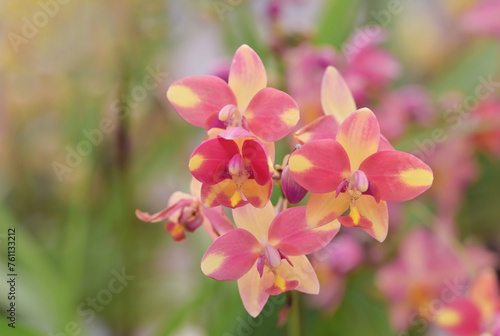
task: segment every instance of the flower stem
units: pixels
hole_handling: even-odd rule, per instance
[[[292,289],[290,298],[291,302],[290,315],[289,314],[288,324],[287,328],[289,336],[300,336],[301,334],[300,308],[299,301],[299,293]]]

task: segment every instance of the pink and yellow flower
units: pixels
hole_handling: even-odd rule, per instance
[[[390,304],[389,311],[391,323],[396,330],[401,331],[410,327],[413,322],[420,317],[427,321],[432,321],[437,315],[436,302],[448,303],[461,297],[466,291],[466,285],[469,279],[469,272],[474,272],[483,267],[488,267],[496,263],[496,257],[478,245],[467,245],[463,251],[458,250],[449,241],[427,229],[418,228],[411,231],[400,243],[397,257],[382,267],[377,274],[377,285]]]
[[[186,239],[185,231],[191,232],[195,231],[198,227],[203,226],[211,238],[215,240],[216,238],[234,228],[228,217],[226,216],[222,207],[205,208],[200,201],[200,190],[201,184],[193,179],[191,186],[191,194],[180,192],[173,193],[168,202],[167,208],[155,214],[150,214],[136,209],[136,216],[141,220],[145,222],[153,222],[153,223],[165,221],[165,229],[177,243]]]
[[[324,115],[315,120],[294,133],[294,138],[299,144],[303,144],[313,140],[326,139],[336,139],[339,124],[343,122],[346,118],[357,110],[356,104],[352,94],[347,84],[336,68],[329,66],[324,73],[321,86],[321,103]],[[394,149],[385,137],[381,134],[378,151]]]
[[[451,334],[457,336],[470,336],[489,335],[496,336],[500,335],[500,295],[497,276],[492,268],[485,268],[480,272],[475,280],[470,287],[467,296],[459,298],[448,305],[439,311],[434,320],[437,325]]]
[[[270,295],[276,295],[293,289],[312,294],[317,294],[319,290],[319,283],[313,268],[305,255],[315,252],[328,244],[338,231],[338,225],[334,223],[315,229],[311,229],[306,225],[305,216],[305,207],[297,207],[286,210],[275,216],[275,211],[270,201],[265,207],[260,209],[249,206],[241,207],[233,210],[233,215],[237,228],[228,232],[217,239],[209,248],[203,257],[201,264],[201,268],[204,274],[217,280],[238,280],[239,291],[244,305],[249,314],[254,317],[258,315],[266,303]]]
[[[464,16],[461,23],[462,29],[466,32],[495,37],[500,39],[500,20],[498,20],[500,13],[500,1],[496,0],[482,0],[473,6]]]
[[[326,139],[309,142],[293,153],[289,164],[292,175],[298,183],[311,192],[307,205],[307,223],[312,227],[317,227],[331,222],[338,218],[344,226],[359,226],[376,239],[380,241],[385,240],[388,229],[388,219],[387,202],[400,202],[409,200],[419,195],[431,186],[433,179],[433,174],[430,168],[415,156],[394,150],[378,151],[381,137],[378,122],[374,114],[369,109],[363,108],[348,116],[339,127],[335,140]],[[350,208],[350,213],[345,216],[341,215]]]
[[[268,202],[271,195],[273,184],[272,177],[274,172],[272,160],[265,145],[250,133],[239,127],[235,127],[224,131],[215,138],[203,142],[193,153],[189,162],[189,167],[193,176],[202,183],[201,192],[201,200],[205,206],[212,207],[220,205],[232,208],[240,207],[249,203],[256,207],[262,207]]]
[[[299,111],[296,103],[288,94],[267,86],[267,76],[263,63],[257,54],[247,45],[242,45],[236,52],[230,70],[228,83],[218,77],[212,76],[202,76],[188,77],[174,82],[167,91],[167,98],[182,118],[193,125],[206,128],[208,130],[213,128],[226,129],[230,127],[242,127],[254,134],[262,140],[272,142],[283,138],[295,127],[299,119]]]

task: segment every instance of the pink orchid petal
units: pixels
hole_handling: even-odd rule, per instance
[[[288,209],[280,213],[274,220],[269,230],[269,243],[288,256],[304,255],[312,253],[321,249],[329,243],[338,232],[341,226],[336,220],[326,225],[313,229],[309,228],[306,222],[306,206],[301,206]]]
[[[272,193],[273,185],[273,181],[269,180],[265,185],[259,185],[255,180],[251,179],[247,179],[241,186],[241,191],[245,198],[249,203],[255,207],[260,208],[264,206],[268,203]]]
[[[250,166],[252,178],[260,185],[265,185],[272,178],[274,171],[267,149],[261,142],[254,140],[247,140],[243,142],[241,152],[242,150],[242,156],[246,163]]]
[[[217,135],[220,139],[221,138],[228,140],[238,140],[236,139],[243,141],[247,139],[254,139],[256,138],[253,134],[246,130],[240,127],[232,127],[228,129]]]
[[[396,151],[385,151],[376,153],[369,157],[361,164],[360,168],[366,175],[371,182],[375,182],[379,186],[381,199],[390,202],[400,202],[412,199],[421,194],[431,186],[433,181],[433,174],[431,169],[417,157],[407,153]]]
[[[373,224],[372,223],[368,218],[359,214],[359,210],[355,207],[351,206],[350,209],[349,214],[342,216],[338,218],[339,222],[344,226],[349,227],[358,227],[362,228],[366,230],[371,228]]]
[[[247,107],[252,98],[262,89],[266,87],[267,83],[267,75],[263,63],[257,54],[247,45],[242,45],[236,52],[232,62],[228,82],[229,86],[236,96],[238,108],[242,111],[246,110]]]
[[[388,230],[388,214],[387,203],[383,201],[377,203],[373,197],[366,195],[362,195],[356,202],[355,211],[352,206],[349,215],[338,218],[339,220],[344,226],[358,226],[362,228],[370,235],[378,241],[383,242],[387,236]]]
[[[235,223],[238,228],[244,229],[250,232],[262,243],[267,243],[269,228],[275,217],[275,212],[272,203],[268,202],[263,208],[256,208],[250,204],[239,208],[233,209],[232,212]]]
[[[166,232],[169,233],[176,242],[181,242],[185,240],[186,239],[184,227],[180,224],[175,222],[170,221],[166,223],[164,227]]]
[[[204,255],[201,262],[201,268],[204,274],[217,280],[237,280],[250,271],[258,257],[262,252],[262,247],[254,236],[248,231],[241,229],[235,229],[228,232],[215,240]]]
[[[244,306],[248,313],[254,318],[258,316],[267,302],[270,295],[266,291],[272,284],[274,280],[273,272],[264,272],[262,278],[256,269],[257,267],[257,261],[250,270],[238,280],[238,288]]]
[[[362,161],[369,156],[377,152],[380,140],[380,131],[378,122],[374,114],[369,109],[363,108],[351,114],[339,127],[336,139],[343,147],[347,153],[350,160],[351,170],[353,171],[357,170]]]
[[[202,212],[206,220],[203,223],[203,225],[211,237],[214,239],[235,228],[225,213],[223,208],[220,206],[216,207],[210,208],[203,207]]]
[[[282,262],[279,268],[276,270],[277,274],[287,281],[298,281],[298,285],[295,289],[302,292],[309,294],[319,294],[319,282],[316,274],[311,264],[306,256],[300,255],[302,256],[289,256],[290,260],[294,266],[292,267],[288,262]]]
[[[249,202],[242,199],[240,191],[237,190],[237,186],[232,179],[226,179],[215,185],[203,184],[201,191],[201,199],[203,203],[206,207],[213,207],[221,205],[232,208],[243,206]]]
[[[338,124],[334,116],[330,115],[326,115],[321,117],[310,123],[294,133],[294,137],[296,141],[302,145],[306,143],[314,140],[327,139],[331,139],[335,140],[338,127]]]
[[[154,223],[166,220],[176,211],[184,207],[193,203],[192,198],[187,195],[190,198],[186,199],[181,199],[177,202],[165,209],[164,209],[159,212],[152,214],[138,210],[137,209],[135,213],[138,219],[145,222],[152,222]]]
[[[201,199],[201,189],[202,183],[194,178],[192,178],[190,184],[190,190],[192,197],[196,200],[200,201]]]
[[[325,139],[313,141],[306,144],[292,154],[289,161],[290,171],[294,179],[304,188],[314,193],[325,193],[336,189],[343,179],[349,176],[350,172],[349,159],[345,151],[337,141]]]
[[[276,141],[281,139],[290,133],[299,121],[300,116],[297,104],[289,95],[281,91],[271,88],[264,88],[257,93],[249,103],[244,115],[252,132],[265,141]]]
[[[191,195],[183,192],[177,191],[170,196],[170,197],[168,201],[168,205],[169,207],[181,201],[186,200],[190,200],[194,203],[196,199],[192,193]]]
[[[182,118],[193,125],[200,127],[205,127],[205,122],[210,115],[221,110],[225,106],[229,104],[236,104],[236,99],[230,87],[220,78],[213,76],[198,76],[194,77],[188,77],[174,82],[169,88],[167,92],[167,98]]]
[[[312,228],[320,227],[328,224],[334,221],[348,209],[350,202],[350,196],[345,193],[340,193],[337,198],[335,190],[331,193],[319,194],[311,193],[308,200],[306,212],[306,218],[308,226]]]
[[[378,150],[376,151],[388,151],[395,150],[394,148],[386,138],[386,137],[381,134],[380,136],[380,140]]]
[[[332,115],[339,124],[343,122],[348,116],[356,111],[356,105],[352,95],[346,83],[335,67],[329,66],[326,71],[323,78],[321,92],[321,99],[323,108],[325,115]]]
[[[216,184],[230,177],[226,168],[230,160],[235,154],[239,153],[239,149],[237,145],[234,141],[217,138],[203,142],[193,153],[189,162],[189,168],[194,178],[205,184]]]
[[[280,275],[275,275],[274,280],[274,282],[271,287],[267,288],[266,292],[271,295],[278,295],[288,291],[293,290],[297,287],[299,282],[296,280],[287,280],[283,279]]]

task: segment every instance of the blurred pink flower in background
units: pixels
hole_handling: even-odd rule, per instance
[[[323,75],[328,66],[335,66],[346,82],[358,106],[367,106],[371,100],[377,100],[401,74],[401,65],[394,55],[380,46],[386,37],[385,29],[378,27],[366,27],[356,31],[345,45],[342,54],[329,45],[317,48],[307,43],[303,43],[299,46],[288,50],[285,57],[287,71],[286,76],[287,84],[290,94],[298,103],[301,113],[302,123],[306,125],[322,115],[320,91]],[[415,104],[411,98],[408,105]],[[405,99],[412,96],[406,95]]]
[[[467,32],[500,38],[500,0],[483,0],[476,4],[463,16],[461,24],[463,30]]]
[[[321,250],[313,254],[311,257],[312,264],[317,273],[320,285],[320,291],[318,296],[311,296],[310,301],[313,305],[328,311],[334,311],[338,306],[342,300],[348,275],[360,266],[365,259],[363,247],[359,241],[349,233],[345,233],[335,238],[331,243]]]
[[[218,77],[225,81],[227,83],[229,79],[229,75],[231,67],[231,63],[232,63],[231,59],[227,59],[223,58],[225,59],[220,59],[213,63],[211,67],[210,68],[210,75]]]
[[[401,65],[394,55],[380,46],[381,42],[385,41],[386,33],[383,28],[377,27],[366,27],[357,31],[349,40],[344,48],[344,55],[347,59],[347,63],[344,69],[341,68],[341,72],[347,83],[351,91],[358,106],[366,106],[369,99],[386,90],[389,85],[401,75]]]
[[[461,205],[464,198],[464,191],[476,180],[478,173],[478,169],[474,154],[474,149],[471,143],[465,138],[458,138],[436,145],[435,149],[425,160],[433,170],[435,177],[434,184],[429,190],[430,194],[435,198],[437,207],[437,216],[442,221],[453,223],[457,212]],[[453,230],[456,225],[452,224]]]
[[[381,96],[379,106],[373,110],[380,122],[381,133],[390,140],[400,137],[407,129],[408,125],[412,122],[416,122],[421,124],[428,125],[434,117],[435,111],[429,96],[423,87],[413,85],[409,85],[393,91],[389,91]]]
[[[418,316],[425,319],[432,319],[441,307],[464,294],[470,274],[479,268],[490,264],[495,260],[481,247],[473,246],[469,256],[468,249],[461,253],[448,243],[428,229],[418,228],[410,232],[400,244],[398,256],[380,269],[377,275],[377,285],[387,298],[390,305],[390,316],[393,327],[398,330],[406,330]]]
[[[472,117],[475,123],[476,128],[473,137],[473,141],[479,149],[483,150],[500,158],[500,97],[493,97],[489,99],[480,102],[478,106],[472,113]],[[500,22],[500,15],[499,20]]]
[[[500,296],[498,279],[493,268],[489,268],[482,269],[469,287],[467,294],[457,300],[452,302],[442,309],[438,313],[435,317],[436,324],[441,327],[452,335],[461,336],[489,335],[494,336],[500,335]]]
[[[287,84],[290,95],[294,98],[299,106],[301,113],[301,124],[305,125],[313,121],[324,114],[321,104],[321,99],[320,95],[323,76],[328,66],[338,63],[339,56],[333,48],[329,46],[317,48],[307,43],[304,43],[297,47],[288,50],[285,57],[287,71],[286,76]]]

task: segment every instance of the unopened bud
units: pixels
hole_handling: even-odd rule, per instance
[[[307,194],[307,190],[305,189],[296,182],[291,175],[289,169],[288,164],[283,170],[281,176],[281,181],[283,193],[286,198],[290,204],[295,204],[300,202],[305,196]]]
[[[365,192],[368,188],[369,186],[369,182],[364,172],[357,170],[351,176],[351,182],[357,190],[361,192]]]
[[[279,267],[281,264],[281,256],[277,249],[270,245],[265,246],[265,255],[270,267],[275,268]]]
[[[235,154],[231,159],[229,162],[228,167],[228,169],[231,175],[238,175],[241,173],[243,166],[243,159],[241,155],[239,154]]]

